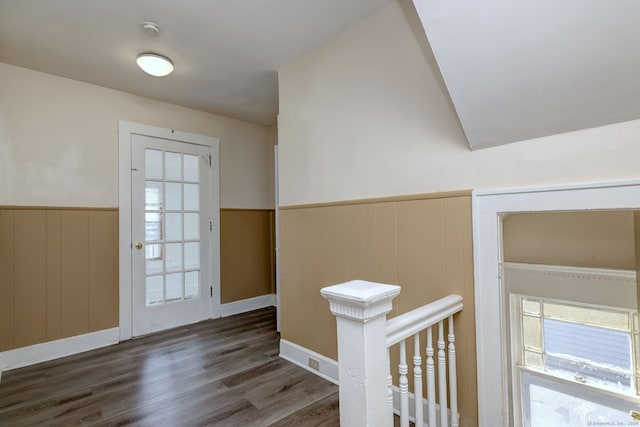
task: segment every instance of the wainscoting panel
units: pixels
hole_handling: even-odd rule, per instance
[[[46,315],[47,335],[47,341],[51,341],[59,339],[63,337],[60,320],[62,315],[61,296],[62,279],[61,272],[62,267],[60,246],[61,242],[61,211],[53,211],[47,211],[47,234],[46,238],[47,248],[47,262],[46,266],[47,275],[46,279],[47,297]]]
[[[572,266],[577,267],[636,270],[634,231],[634,210],[586,211],[535,212],[508,214],[503,217],[503,246],[504,260],[509,262]]]
[[[224,304],[275,293],[274,234],[274,210],[241,209],[221,209],[220,216],[221,276],[221,302]]]
[[[424,195],[407,198],[358,201],[296,207],[281,207],[281,267],[282,339],[336,360],[337,356],[336,322],[320,292],[322,287],[354,279],[360,279],[399,285],[403,288],[400,295],[395,301],[390,317],[403,313],[453,293],[463,295],[464,309],[456,319],[460,411],[467,426],[477,422],[477,407],[471,201],[470,192],[455,192]]]
[[[8,349],[14,348],[14,285],[14,242],[15,238],[14,227],[14,212],[10,210],[0,210],[0,351]]]
[[[22,347],[33,344],[46,341],[46,265],[47,261],[46,252],[46,211],[15,211],[14,230],[15,234],[14,245],[14,266],[15,270],[14,283],[14,322],[14,347]]]
[[[97,331],[107,329],[118,325],[118,292],[113,290],[113,285],[118,283],[118,223],[116,217],[109,212],[99,211],[89,212],[89,249],[89,312],[89,331]]]
[[[88,266],[89,256],[88,252],[89,216],[87,212],[69,211],[61,213],[61,240],[60,244],[61,260],[61,330],[64,337],[78,335],[89,332],[89,283]]]
[[[26,207],[0,207],[0,352],[115,327],[118,321],[118,270],[117,243],[118,233],[117,209]]]

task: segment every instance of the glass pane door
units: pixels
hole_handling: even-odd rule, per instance
[[[145,148],[145,157],[145,302],[146,306],[161,305],[200,297],[200,223],[200,184],[199,157],[195,155]]]
[[[133,335],[140,335],[201,320],[210,317],[211,305],[209,287],[211,283],[211,247],[212,241],[210,164],[209,164],[210,147],[135,135],[132,146],[132,234],[134,241],[132,257],[133,303]]]

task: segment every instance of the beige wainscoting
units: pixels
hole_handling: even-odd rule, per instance
[[[0,210],[0,351],[8,350],[114,327],[118,326],[118,212],[116,208],[107,209],[3,206]]]
[[[221,300],[223,304],[269,294],[275,293],[274,222],[274,211],[266,209],[221,209],[220,216],[221,274]]]
[[[281,208],[281,276],[282,338],[336,360],[337,356],[336,323],[320,293],[322,287],[354,279],[360,279],[400,285],[402,289],[390,317],[413,309],[453,293],[464,296],[464,311],[456,318],[460,411],[463,415],[463,426],[477,425],[477,402],[471,204],[470,191],[385,199],[287,207]]]
[[[610,210],[608,211],[588,211],[542,212],[508,214],[503,217],[503,249],[505,262],[513,262],[581,267],[636,270],[635,249],[634,210]]]

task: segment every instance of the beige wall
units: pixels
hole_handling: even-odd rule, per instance
[[[118,206],[118,119],[216,137],[221,139],[220,160],[221,206],[237,208],[273,208],[273,199],[267,178],[271,172],[270,149],[265,126],[205,113],[97,86],[0,63],[0,203],[7,205],[114,207]]]
[[[285,209],[281,210],[281,272],[282,338],[337,360],[336,322],[320,292],[322,287],[354,279],[360,279],[402,285],[401,295],[395,300],[391,316],[408,311],[453,293],[463,295],[465,308],[456,318],[456,322],[460,407],[462,426],[471,427],[477,424],[477,412],[472,240],[470,196],[434,194],[414,199],[398,201],[370,201],[366,203],[351,202],[337,205]]]
[[[275,163],[274,148],[278,143],[278,130],[277,125],[272,125],[267,128],[267,136],[269,148],[269,159],[271,167],[269,171],[269,191],[271,203],[271,208],[275,208]]]
[[[278,125],[280,206],[287,206],[453,190],[495,188],[602,181],[640,177],[637,161],[640,156],[640,121],[636,121],[548,137],[477,151],[470,151],[411,0],[393,2],[279,72],[279,116]],[[397,264],[400,272],[406,270],[400,265],[412,257],[400,255],[400,242],[384,236],[364,243],[362,234],[379,218],[396,218],[395,228],[406,227],[410,219],[385,211],[381,204],[365,214],[350,207],[283,210],[281,218],[283,337],[331,357],[335,356],[335,330],[326,304],[319,296],[320,286],[354,278],[373,278],[403,285],[403,293],[422,292],[421,304],[442,295],[447,289],[440,272],[443,267],[442,259],[426,264],[424,275],[433,278],[410,286],[388,266]],[[446,236],[444,245],[455,244],[455,238],[448,237],[446,223],[424,224],[432,232],[413,235],[413,253],[433,251],[431,238]],[[475,410],[475,376],[463,376],[460,387],[464,392],[463,425],[472,426],[477,422]],[[355,247],[363,251],[369,261],[360,269],[352,269],[345,254],[355,252]],[[473,292],[466,290],[464,316],[473,314]],[[470,323],[457,330],[472,342],[476,330]],[[378,268],[375,259],[381,254],[392,257],[373,274],[365,268]],[[392,224],[377,232],[392,234]],[[474,372],[475,362],[467,361],[469,373]]]
[[[20,207],[0,206],[0,352],[118,326],[118,210],[113,208],[82,208]],[[274,212],[267,209],[222,209],[221,214],[221,299],[223,303],[274,293]]]
[[[505,261],[583,267],[635,270],[634,211],[590,211],[588,212],[561,212],[527,213],[507,215],[503,218],[503,248]]]
[[[277,125],[272,125],[267,128],[267,135],[270,146],[277,145],[278,141],[278,130]]]
[[[118,191],[118,121],[123,120],[220,138],[221,208],[273,209],[273,158],[270,134],[265,126],[205,113],[89,84],[0,63],[0,205],[38,207],[59,206],[63,209],[9,209],[2,212],[2,229],[0,233],[0,350],[48,341],[117,326],[118,287],[117,224],[104,219],[102,211],[93,212],[91,208],[108,208],[108,214],[117,219]],[[266,275],[268,282],[244,287],[240,293],[222,288],[221,293],[235,298],[271,293],[270,275]],[[259,264],[272,255],[267,247],[262,254],[255,251],[255,247],[263,248],[262,234],[269,236],[270,228],[266,225],[254,242],[242,241],[253,249],[254,263]],[[228,248],[222,247],[222,270],[228,272],[234,265],[227,252]]]
[[[470,151],[410,0],[392,3],[279,72],[279,96],[280,204],[288,205],[470,188],[474,189],[585,182],[640,177],[637,161],[640,156],[640,121],[547,137],[474,152]]]
[[[23,208],[0,207],[0,351],[87,333],[118,326],[118,212],[114,209],[89,209]]]
[[[222,209],[220,219],[221,273],[221,303],[227,303],[268,294],[274,293],[275,266],[274,251],[274,210]]]

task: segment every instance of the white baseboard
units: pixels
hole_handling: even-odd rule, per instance
[[[118,327],[62,339],[29,346],[6,351],[0,353],[0,379],[1,377],[1,372],[47,361],[107,346],[118,343],[120,332]]]
[[[338,362],[333,360],[313,351],[283,339],[280,339],[280,357],[309,371],[339,386],[338,377]],[[319,363],[319,371],[309,367],[309,358],[316,359]]]
[[[276,294],[269,294],[261,296],[246,299],[220,305],[221,312],[221,316],[224,317],[242,313],[276,305]]]

